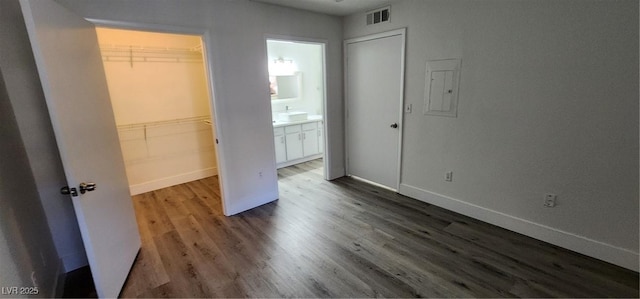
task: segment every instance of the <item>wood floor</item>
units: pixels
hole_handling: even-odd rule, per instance
[[[331,182],[322,180],[322,162],[318,160],[279,170],[280,200],[231,217],[223,217],[219,197],[219,186],[215,177],[138,195],[133,198],[142,239],[142,248],[122,292],[121,297],[633,297],[638,298],[638,273],[618,267],[384,190],[345,177]]]

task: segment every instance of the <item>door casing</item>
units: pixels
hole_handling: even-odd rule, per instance
[[[86,20],[92,23],[96,26],[101,27],[128,30],[134,30],[154,32],[192,35],[196,35],[201,37],[203,44],[205,74],[209,91],[210,114],[213,116],[214,138],[216,157],[216,161],[218,169],[218,178],[220,185],[220,196],[224,215],[228,216],[232,214],[227,207],[229,206],[226,202],[228,198],[225,193],[227,181],[224,179],[227,169],[223,147],[217,146],[218,140],[223,138],[220,127],[216,122],[220,117],[216,113],[216,99],[215,92],[216,92],[213,68],[214,61],[213,57],[209,49],[212,49],[213,42],[210,37],[209,30],[204,28],[175,26],[171,25],[152,24],[133,22],[125,22],[100,19],[86,18]]]
[[[329,111],[327,107],[327,85],[326,58],[327,40],[298,37],[271,34],[265,34],[265,49],[266,51],[266,42],[269,40],[294,42],[295,43],[303,43],[321,45],[322,47],[322,67],[323,77],[322,75],[323,83],[323,97],[322,101],[323,115],[323,136],[324,140],[323,143],[324,147],[323,152],[323,175],[325,180],[331,180],[330,174],[332,173],[331,168],[333,157],[332,153],[330,152],[331,146],[330,136],[333,136],[328,130],[327,119],[328,121],[327,112]],[[267,50],[264,54],[267,55]]]

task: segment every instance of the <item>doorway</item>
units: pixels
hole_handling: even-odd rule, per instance
[[[131,193],[135,195],[212,176],[217,175],[217,163],[214,139],[215,125],[211,115],[210,99],[203,55],[202,37],[195,35],[165,33],[96,27],[97,34],[118,133]]]
[[[325,74],[325,43],[282,38],[267,38],[266,42],[269,78],[269,86],[277,169],[316,160],[322,161],[323,170],[326,179],[325,138],[325,105],[326,101]]]
[[[400,182],[400,163],[401,159],[404,75],[405,28],[385,33],[347,40],[344,47],[345,55],[346,134],[347,175],[375,184],[388,189],[397,190]]]

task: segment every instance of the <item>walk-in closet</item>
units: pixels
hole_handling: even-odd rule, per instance
[[[110,95],[112,103],[131,192],[133,195],[207,177],[217,175],[213,122],[211,117],[210,98],[204,60],[201,36],[171,34],[102,28],[98,28],[97,32]]]

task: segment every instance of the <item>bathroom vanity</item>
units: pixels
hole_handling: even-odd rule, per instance
[[[273,124],[277,168],[280,168],[320,158],[323,156],[324,149],[323,122],[322,116],[309,116],[306,120],[292,121],[275,121]]]

